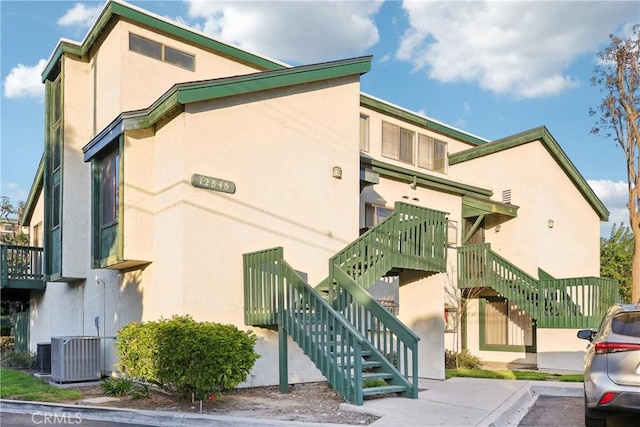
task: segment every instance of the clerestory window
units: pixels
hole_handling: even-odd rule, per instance
[[[129,33],[129,50],[165,62],[193,71],[195,70],[195,56],[163,44],[132,33]]]

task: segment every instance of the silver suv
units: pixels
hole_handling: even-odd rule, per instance
[[[631,304],[627,305],[615,304],[609,308],[597,330],[580,330],[577,334],[578,338],[589,340],[584,366],[585,416],[585,427],[606,427],[606,417],[614,413],[620,413],[632,411],[640,411],[640,304]]]

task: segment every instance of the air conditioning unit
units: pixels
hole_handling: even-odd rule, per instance
[[[51,342],[51,381],[57,383],[79,382],[86,381],[97,381],[101,379],[100,362],[100,338],[96,337],[78,336],[69,336],[67,337],[52,337]]]

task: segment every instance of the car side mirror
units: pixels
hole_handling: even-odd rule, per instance
[[[584,329],[586,330],[580,330],[576,333],[578,338],[587,340],[591,342],[592,341],[595,334],[595,331],[588,329]]]

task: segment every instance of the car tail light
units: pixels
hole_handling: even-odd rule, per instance
[[[616,395],[616,393],[610,392],[606,392],[599,401],[600,406],[601,405],[604,405],[610,403]]]
[[[612,353],[623,352],[627,351],[640,350],[640,344],[628,343],[619,343],[604,342],[600,343],[596,343],[595,350],[596,354],[603,354]]]

